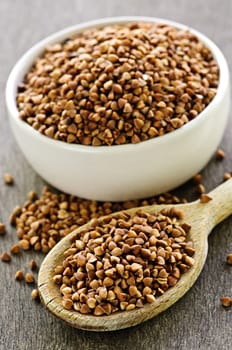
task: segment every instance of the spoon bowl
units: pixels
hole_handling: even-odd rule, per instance
[[[186,272],[181,277],[177,284],[166,291],[163,295],[159,297],[151,304],[145,304],[142,308],[129,311],[120,311],[110,315],[102,316],[84,315],[76,311],[65,310],[62,305],[62,298],[58,286],[53,282],[54,268],[58,265],[62,264],[64,251],[69,248],[73,237],[82,230],[90,227],[90,223],[86,224],[70,233],[57,244],[45,258],[40,268],[38,280],[38,286],[42,302],[54,315],[71,325],[77,328],[94,331],[109,331],[121,329],[136,325],[153,317],[165,310],[181,298],[191,287],[198,277],[204,265],[207,256],[208,248],[208,235],[216,225],[227,217],[232,213],[232,179],[218,187],[209,194],[212,200],[207,203],[202,203],[198,200],[191,203],[175,205],[185,213],[184,220],[191,225],[191,229],[187,236],[188,240],[192,241],[195,250],[194,261],[194,265]],[[154,214],[165,208],[172,208],[174,205],[154,205],[139,208],[147,213]],[[127,212],[131,214],[135,213],[139,209],[134,208],[122,212]],[[113,216],[118,213],[110,214]]]

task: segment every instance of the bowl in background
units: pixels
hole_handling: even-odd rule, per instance
[[[102,19],[80,24],[63,30],[48,37],[31,48],[17,63],[12,70],[8,79],[6,89],[6,103],[13,132],[18,144],[29,163],[47,182],[62,191],[89,199],[117,201],[139,198],[144,198],[173,189],[189,179],[206,165],[218,146],[225,130],[229,109],[229,75],[228,66],[223,55],[217,46],[209,39],[199,32],[181,24],[167,20],[147,17],[118,17]],[[211,51],[219,67],[219,83],[216,95],[210,103],[197,117],[180,128],[167,134],[140,143],[97,147],[66,143],[49,138],[41,134],[19,118],[16,104],[17,86],[21,83],[37,57],[42,54],[46,46],[63,40],[77,33],[87,29],[107,25],[138,22],[159,22],[168,24],[181,29],[187,29],[198,37]]]

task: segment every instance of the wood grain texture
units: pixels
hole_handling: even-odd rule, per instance
[[[164,350],[169,349],[186,350],[228,350],[232,342],[231,323],[232,309],[225,310],[221,307],[219,299],[223,295],[232,295],[232,268],[225,265],[226,255],[232,251],[232,217],[219,224],[209,239],[209,253],[202,273],[193,288],[175,305],[155,318],[131,329],[105,333],[95,333],[78,330],[70,327],[47,312],[38,304],[30,300],[30,287],[14,282],[14,272],[21,267],[26,271],[27,262],[35,255],[37,262],[42,261],[42,256],[26,253],[16,258],[9,264],[0,263],[0,350],[32,350],[94,349],[105,350],[117,349]],[[147,15],[161,17],[179,21],[194,27],[207,35],[217,43],[224,52],[232,72],[232,21],[232,2],[228,0],[196,0],[192,1],[180,0],[129,0],[125,1],[113,0],[60,0],[52,1],[42,0],[38,1],[22,0],[0,0],[0,32],[1,40],[0,63],[0,122],[0,173],[11,172],[17,181],[13,188],[7,187],[3,184],[2,176],[0,176],[0,221],[7,222],[9,214],[13,207],[25,201],[26,193],[33,189],[40,191],[44,183],[35,173],[24,159],[13,138],[8,123],[4,100],[4,91],[6,80],[11,68],[20,56],[32,45],[45,36],[63,27],[83,21],[107,16],[130,15]],[[203,178],[208,191],[221,182],[224,171],[232,171],[232,124],[230,120],[221,146],[228,156],[221,162],[212,160],[203,171]],[[15,230],[8,226],[8,232],[5,238],[0,238],[0,250],[8,250],[12,243],[16,241]],[[176,191],[190,200],[196,199],[195,188],[191,181]]]

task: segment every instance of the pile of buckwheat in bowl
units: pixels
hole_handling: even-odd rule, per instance
[[[196,117],[210,102],[215,96],[219,78],[219,69],[210,50],[200,41],[196,35],[185,29],[179,29],[167,24],[157,23],[125,23],[86,30],[60,43],[48,46],[26,75],[23,83],[18,86],[17,103],[20,118],[46,136],[69,143],[97,146],[106,145],[117,145],[131,143],[138,143],[170,132],[181,127]]]
[[[16,64],[9,77],[6,90],[6,100],[12,128],[16,139],[25,156],[36,171],[50,184],[61,191],[85,198],[104,201],[117,201],[150,197],[157,194],[167,192],[187,181],[205,166],[215,151],[222,137],[226,124],[229,106],[229,92],[228,67],[225,59],[219,48],[208,38],[194,30],[177,23],[150,18],[126,18],[101,20],[68,28],[45,39],[33,47]],[[190,158],[192,163],[186,166]],[[208,142],[205,148],[206,137]],[[214,137],[208,137],[213,133]]]

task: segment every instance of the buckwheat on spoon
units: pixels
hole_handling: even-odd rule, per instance
[[[168,308],[186,293],[196,280],[202,270],[207,254],[208,248],[207,237],[213,228],[232,213],[232,180],[228,180],[210,193],[211,200],[203,203],[198,200],[191,203],[174,205],[155,205],[139,208],[135,208],[113,214],[90,222],[71,233],[55,246],[42,263],[39,274],[38,285],[42,301],[53,314],[75,327],[88,330],[105,331],[120,329],[135,325],[151,318]]]

